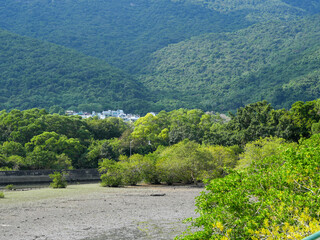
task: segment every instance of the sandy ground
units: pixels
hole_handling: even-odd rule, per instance
[[[84,185],[71,185],[64,189],[57,189],[43,188],[34,190],[5,192],[5,198],[0,200],[0,240],[27,240],[31,239],[44,240],[101,240],[110,239],[114,240],[125,239],[172,239],[186,229],[186,224],[181,223],[184,218],[197,216],[194,211],[195,198],[204,188],[188,186],[144,186],[120,188],[103,188],[95,184],[86,184]],[[164,194],[164,196],[151,196]]]

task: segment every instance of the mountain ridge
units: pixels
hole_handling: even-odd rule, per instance
[[[134,110],[141,111],[145,106],[137,107],[144,102],[146,92],[141,85],[132,79],[132,77],[118,69],[110,66],[102,60],[84,55],[75,51],[53,44],[17,35],[0,29],[0,82],[2,87],[0,91],[1,100],[0,105],[2,109],[10,109],[14,108],[23,109],[38,107],[47,108],[54,105],[58,105],[64,108],[78,108],[82,105],[93,110],[100,110],[115,107],[120,107],[130,112]],[[130,105],[136,107],[136,109],[130,108]]]
[[[288,107],[294,102],[300,100],[305,101],[320,97],[318,89],[319,60],[317,56],[320,36],[319,21],[320,1],[258,0],[225,1],[215,0],[101,0],[87,1],[64,0],[58,1],[44,0],[4,0],[4,4],[0,7],[0,26],[14,34],[16,40],[24,35],[36,43],[31,45],[5,41],[13,38],[1,31],[2,58],[0,79],[2,86],[0,97],[0,108],[4,109],[59,106],[77,109],[80,105],[85,110],[108,108],[122,108],[129,112],[138,112],[168,110],[180,108],[198,108],[211,111],[231,111],[249,103],[266,99],[277,108]]]

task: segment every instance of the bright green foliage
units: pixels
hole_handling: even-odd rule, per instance
[[[99,171],[101,174],[101,186],[106,187],[117,187],[123,184],[123,171],[124,171],[121,165],[117,162],[113,160],[105,159],[103,161],[99,163]]]
[[[68,168],[68,164],[69,165],[76,166],[76,167],[81,166],[79,159],[81,155],[85,149],[83,145],[77,139],[69,138],[60,135],[54,132],[45,132],[41,134],[32,138],[30,142],[26,144],[26,148],[28,152],[27,157],[27,161],[30,166],[35,166],[39,169],[51,169],[49,168],[59,169]],[[61,166],[57,165],[60,161],[57,161],[57,155],[60,155],[63,154],[69,158],[71,162],[69,160]]]
[[[160,180],[169,184],[180,182],[189,183],[196,183],[208,178],[214,178],[223,176],[223,168],[234,167],[237,160],[237,156],[232,148],[228,148],[220,146],[202,146],[199,144],[189,140],[185,140],[164,149],[159,149],[158,157],[156,167]]]
[[[65,188],[67,187],[66,174],[67,173],[55,172],[53,173],[55,174],[51,174],[48,176],[52,179],[52,183],[50,183],[50,186],[53,188]]]
[[[17,155],[23,157],[24,157],[26,153],[25,152],[25,148],[20,143],[12,141],[8,142],[4,142],[0,148],[1,153],[5,156],[8,157],[13,155]]]
[[[320,225],[319,216],[312,217],[313,213],[307,208],[304,209],[292,207],[291,211],[293,222],[293,224],[285,223],[280,225],[273,221],[265,220],[261,228],[255,231],[251,231],[253,240],[265,239],[269,238],[270,239],[302,239],[315,233],[320,231]],[[282,214],[284,212],[279,212],[278,215]],[[284,209],[278,209],[281,211]],[[270,223],[272,224],[270,227]]]
[[[132,152],[143,154],[146,154],[157,149],[158,146],[166,146],[174,144],[186,139],[187,139],[201,143],[205,138],[212,124],[224,121],[222,119],[219,115],[215,115],[210,113],[206,114],[202,110],[196,109],[191,110],[183,109],[175,110],[169,112],[161,111],[156,117],[151,114],[148,114],[144,117],[140,118],[135,124],[134,130],[131,135],[132,139],[131,142]]]
[[[15,186],[12,184],[10,184],[6,186],[5,189],[10,190],[15,190]]]
[[[189,110],[184,109],[181,109],[173,111],[170,114],[170,123],[169,142],[170,144],[174,144],[179,142],[185,139],[194,140],[192,141],[200,142],[203,135],[203,133],[200,126],[201,119],[204,114],[205,113],[201,110],[197,109]]]
[[[136,185],[141,181],[143,176],[141,170],[141,165],[143,157],[142,155],[136,154],[134,155],[133,155],[129,158],[122,156],[120,158],[120,162],[117,164],[120,164],[123,169],[123,183],[128,185],[132,185],[132,186]]]
[[[205,180],[210,179],[222,177],[226,174],[227,174],[226,169],[233,169],[237,163],[238,161],[238,153],[242,150],[237,146],[228,147],[220,146],[204,146],[203,148],[208,151],[210,152],[210,160],[209,165],[206,170],[204,175],[201,180]]]
[[[167,140],[167,136],[165,131],[162,131],[161,127],[161,123],[159,117],[155,116],[150,113],[147,114],[147,115],[138,119],[134,124],[134,129],[131,135],[133,139],[131,140],[133,141],[135,145],[139,145],[141,150],[139,150],[145,152],[149,152],[153,149],[160,145],[167,145],[166,140]]]
[[[0,199],[5,197],[3,192],[1,190],[0,193]]]
[[[299,239],[308,235],[314,230],[319,228],[320,203],[318,199],[320,184],[319,168],[320,160],[320,135],[314,135],[309,139],[301,141],[298,146],[286,146],[285,150],[272,156],[256,161],[243,171],[235,171],[221,179],[215,179],[210,182],[206,189],[197,199],[196,207],[201,216],[193,220],[193,225],[202,228],[197,232],[181,237],[181,239],[259,239],[281,239]],[[272,233],[282,237],[273,238]],[[302,225],[301,220],[307,223]],[[290,232],[297,229],[296,233]]]
[[[172,146],[165,149],[160,153],[158,162],[157,163],[157,168],[162,182],[165,182],[170,185],[177,182],[182,182],[186,183],[197,182],[201,177],[203,173],[207,168],[209,159],[207,152],[201,150],[199,144],[186,140],[185,140]]]
[[[266,138],[259,138],[261,139],[246,144],[244,150],[244,152],[240,155],[240,159],[237,165],[237,169],[241,169],[249,167],[252,164],[262,160],[267,157],[278,154],[285,149],[283,147],[285,140],[280,138],[272,137],[268,137]]]
[[[20,156],[14,155],[12,155],[8,157],[5,156],[0,154],[0,169],[3,171],[7,171],[18,170],[23,169],[27,167],[27,165],[25,161],[25,159]]]
[[[147,183],[156,184],[160,184],[160,176],[158,168],[156,166],[157,161],[159,158],[160,151],[159,150],[144,156],[142,159],[138,159],[140,160],[140,167],[143,181]]]

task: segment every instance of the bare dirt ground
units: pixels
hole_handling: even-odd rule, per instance
[[[114,240],[127,239],[171,239],[180,234],[186,229],[187,225],[182,223],[183,219],[197,216],[194,211],[195,198],[204,188],[188,186],[143,186],[119,188],[103,188],[96,184],[84,184],[82,185],[71,185],[64,189],[56,189],[44,188],[25,191],[5,191],[5,199],[0,199],[0,240],[89,240],[102,240],[109,239]]]

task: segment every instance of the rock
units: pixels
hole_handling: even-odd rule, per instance
[[[165,196],[167,194],[163,193],[152,193],[154,194],[150,194],[150,196]]]

